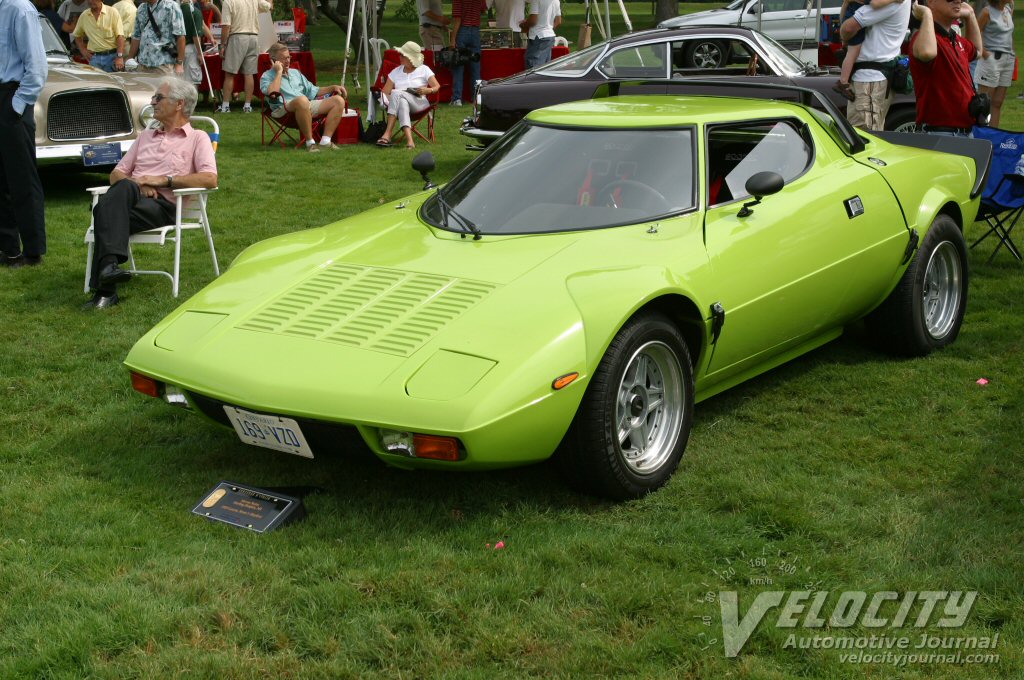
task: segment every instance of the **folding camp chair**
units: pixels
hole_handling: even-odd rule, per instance
[[[990,236],[995,235],[1000,240],[986,262],[991,262],[1003,245],[1019,261],[1023,261],[1021,252],[1012,239],[1012,232],[1024,213],[1024,176],[1017,173],[1024,172],[1024,133],[1017,133],[990,127],[976,127],[973,134],[976,138],[990,140],[993,145],[993,153],[988,178],[977,217],[977,221],[985,220],[988,230],[972,244],[973,248]]]
[[[272,92],[261,98],[261,141],[263,145],[278,143],[282,148],[291,143],[297,148],[305,142],[304,136],[300,133],[296,119],[293,113],[289,112],[278,118],[273,117],[269,101],[281,97],[280,92]],[[322,136],[326,116],[317,116],[312,118],[312,133],[315,139]]]
[[[136,275],[161,275],[171,279],[173,297],[178,297],[180,278],[181,244],[182,233],[191,230],[202,230],[210,250],[215,276],[220,274],[207,208],[208,196],[217,189],[185,188],[173,190],[176,205],[175,223],[133,234],[129,238],[129,271]],[[164,245],[168,241],[174,242],[174,258],[172,271],[138,269],[131,245],[146,244]],[[91,208],[90,213],[91,221],[85,237],[87,248],[84,291],[89,293],[95,238],[94,233],[93,212]],[[194,126],[198,121],[207,124],[213,129],[209,133],[215,153],[219,142],[219,125],[210,117],[192,116],[190,121]],[[98,203],[99,197],[109,190],[109,186],[87,188],[92,197],[92,209]]]
[[[432,143],[436,142],[435,125],[435,114],[440,98],[440,92],[426,96],[430,105],[422,111],[410,114],[412,132],[422,140]],[[384,117],[386,121],[386,107],[383,103],[382,90],[387,81],[388,75],[393,69],[402,65],[386,58],[379,69],[375,83],[371,87],[371,101],[375,103],[370,107],[372,121],[372,112],[379,108],[385,113]],[[420,131],[419,126],[424,120],[427,121],[426,135]]]

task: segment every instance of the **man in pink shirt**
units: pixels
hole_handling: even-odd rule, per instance
[[[145,130],[110,175],[111,188],[100,199],[94,210],[95,254],[90,284],[95,293],[84,309],[105,309],[118,304],[117,285],[131,279],[131,273],[118,267],[128,258],[128,241],[131,234],[175,222],[174,188],[213,188],[217,186],[217,168],[212,144],[207,133],[193,129],[189,121],[197,101],[197,91],[191,83],[177,78],[164,78],[152,100],[154,116],[161,124],[161,128]]]

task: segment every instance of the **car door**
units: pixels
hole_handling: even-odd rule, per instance
[[[817,27],[815,21],[811,20],[808,8],[809,0],[751,0],[746,3],[742,16],[741,23],[744,27],[758,29],[770,36],[788,48],[798,45],[803,41],[809,40],[814,41]]]
[[[725,322],[709,365],[709,376],[727,377],[831,331],[864,312],[883,294],[899,265],[908,235],[900,208],[887,183],[873,168],[842,153],[831,137],[819,130],[817,139],[809,126],[795,119],[755,121],[709,126],[705,134],[705,240],[714,280],[710,287],[725,312]],[[782,190],[751,207],[750,216],[740,216],[740,208],[753,200],[744,187],[750,175],[765,171],[778,172],[786,182]]]

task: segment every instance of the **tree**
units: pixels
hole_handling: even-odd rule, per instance
[[[679,14],[678,5],[678,0],[656,0],[655,22],[658,23],[676,16]]]

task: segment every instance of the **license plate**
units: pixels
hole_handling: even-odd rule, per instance
[[[114,165],[118,163],[122,156],[120,143],[101,143],[103,144],[83,145],[82,150],[83,166]]]
[[[223,408],[241,441],[248,444],[293,454],[312,459],[314,454],[305,439],[297,422],[292,419],[276,416],[252,413],[241,409],[225,405]]]

